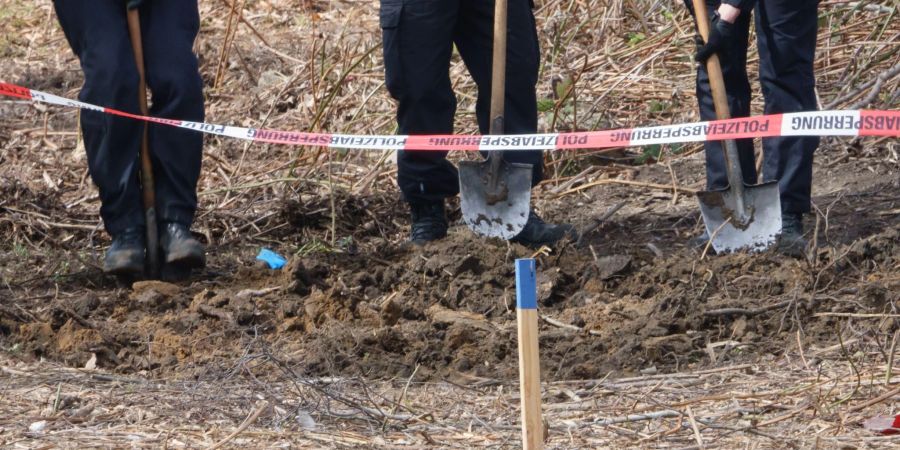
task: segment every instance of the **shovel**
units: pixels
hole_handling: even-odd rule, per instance
[[[516,236],[524,227],[529,216],[532,173],[532,166],[528,164],[505,162],[502,151],[489,151],[485,162],[465,161],[459,163],[459,171],[461,206],[464,221],[474,233],[489,237],[498,237],[508,240]],[[495,13],[490,116],[491,120],[489,134],[500,134],[504,133],[504,114],[507,30],[507,0],[495,0]]]
[[[723,141],[729,187],[724,189],[699,192],[697,196],[707,232],[710,237],[712,246],[717,253],[726,253],[746,249],[753,251],[763,251],[774,243],[781,232],[782,224],[779,188],[777,182],[772,182],[755,185],[745,185],[740,163],[737,147],[734,140]],[[717,55],[712,55],[706,62],[716,113],[717,119],[722,120],[731,118],[720,62]],[[693,0],[697,25],[702,38],[707,41],[709,32],[709,26],[705,0]]]
[[[141,180],[142,196],[145,212],[147,263],[147,275],[151,278],[158,278],[160,267],[158,233],[155,200],[155,190],[152,166],[149,152],[148,133],[148,125],[144,123],[140,152],[141,168]],[[142,115],[148,116],[147,94],[142,41],[139,13],[137,9],[128,9],[127,14],[127,21],[137,69],[139,74],[139,87],[138,91],[140,111]]]

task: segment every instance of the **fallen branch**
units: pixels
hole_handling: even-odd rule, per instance
[[[889,70],[882,73],[877,77],[875,82],[869,93],[861,100],[850,106],[849,109],[861,109],[868,106],[874,101],[875,101],[882,89],[885,83],[892,78],[900,74],[900,64],[897,64]]]
[[[707,311],[703,312],[703,315],[712,317],[719,316],[744,315],[749,317],[761,314],[773,310],[788,306],[794,301],[790,300],[776,304],[754,309],[734,308],[726,308]]]
[[[858,318],[900,318],[900,314],[876,314],[854,313],[844,313],[826,312],[821,313],[816,313],[812,316],[817,317],[835,317]]]
[[[868,89],[872,89],[864,99],[846,109],[858,109],[869,104],[875,99],[882,88],[884,83],[900,73],[900,63],[876,76],[875,80],[870,80],[862,84],[856,89],[851,92],[836,99],[824,106],[824,109],[833,109],[839,105],[860,95]]]
[[[261,405],[247,417],[241,425],[231,434],[211,447],[210,450],[215,450],[223,446],[247,429],[250,425],[256,421],[263,412],[267,409],[269,405],[267,401],[263,401]]]
[[[661,418],[678,417],[682,416],[682,413],[674,410],[664,410],[656,412],[644,414],[637,414],[603,420],[596,422],[595,425],[604,426],[612,425],[622,423],[650,420]]]
[[[581,333],[587,332],[588,334],[596,336],[600,336],[602,334],[598,331],[594,330],[587,330],[583,328],[570,324],[565,323],[555,319],[542,315],[541,319],[547,323],[554,326],[570,330]]]
[[[856,406],[850,408],[847,412],[855,412],[882,402],[889,399],[894,396],[900,394],[900,385],[882,395]]]

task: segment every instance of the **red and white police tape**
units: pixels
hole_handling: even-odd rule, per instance
[[[900,110],[838,110],[777,114],[735,119],[625,129],[564,133],[468,136],[464,135],[358,135],[298,132],[249,128],[142,116],[73,100],[11,84],[0,83],[0,95],[24,99],[49,104],[95,111],[222,136],[274,144],[301,145],[343,149],[378,150],[401,150],[406,149],[439,151],[456,150],[466,151],[591,149],[709,141],[729,139],[789,136],[877,136],[900,137]]]

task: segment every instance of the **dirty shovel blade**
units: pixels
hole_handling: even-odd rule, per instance
[[[697,195],[708,236],[712,236],[712,246],[718,254],[733,252],[746,249],[752,252],[764,251],[774,244],[781,232],[782,224],[779,189],[776,182],[744,186],[744,202],[747,210],[743,217],[737,213],[735,196],[731,189],[699,192]]]
[[[501,161],[497,176],[496,189],[491,188],[489,162],[463,161],[459,163],[460,196],[462,212],[464,221],[473,232],[488,237],[497,237],[508,240],[516,236],[524,228],[529,214],[532,174],[532,165]]]

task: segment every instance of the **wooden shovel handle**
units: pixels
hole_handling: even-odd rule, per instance
[[[152,164],[150,156],[148,132],[148,125],[144,122],[143,127],[140,152],[141,168],[141,180],[142,196],[145,212],[145,223],[147,238],[147,258],[149,265],[149,275],[154,278],[159,267],[159,250],[157,220],[155,206],[155,187]],[[139,75],[138,98],[141,115],[149,116],[142,38],[139,13],[137,9],[129,9],[127,13],[127,21],[137,70]]]
[[[723,73],[718,55],[714,54],[708,58],[706,63],[717,119],[722,120],[731,118],[724,81]],[[704,0],[693,0],[696,21],[698,30],[702,39],[707,43],[709,35],[709,22],[707,8]]]
[[[493,43],[492,79],[491,86],[490,125],[490,134],[500,134],[504,133],[503,126],[505,95],[506,72],[508,0],[495,0],[495,9]]]

